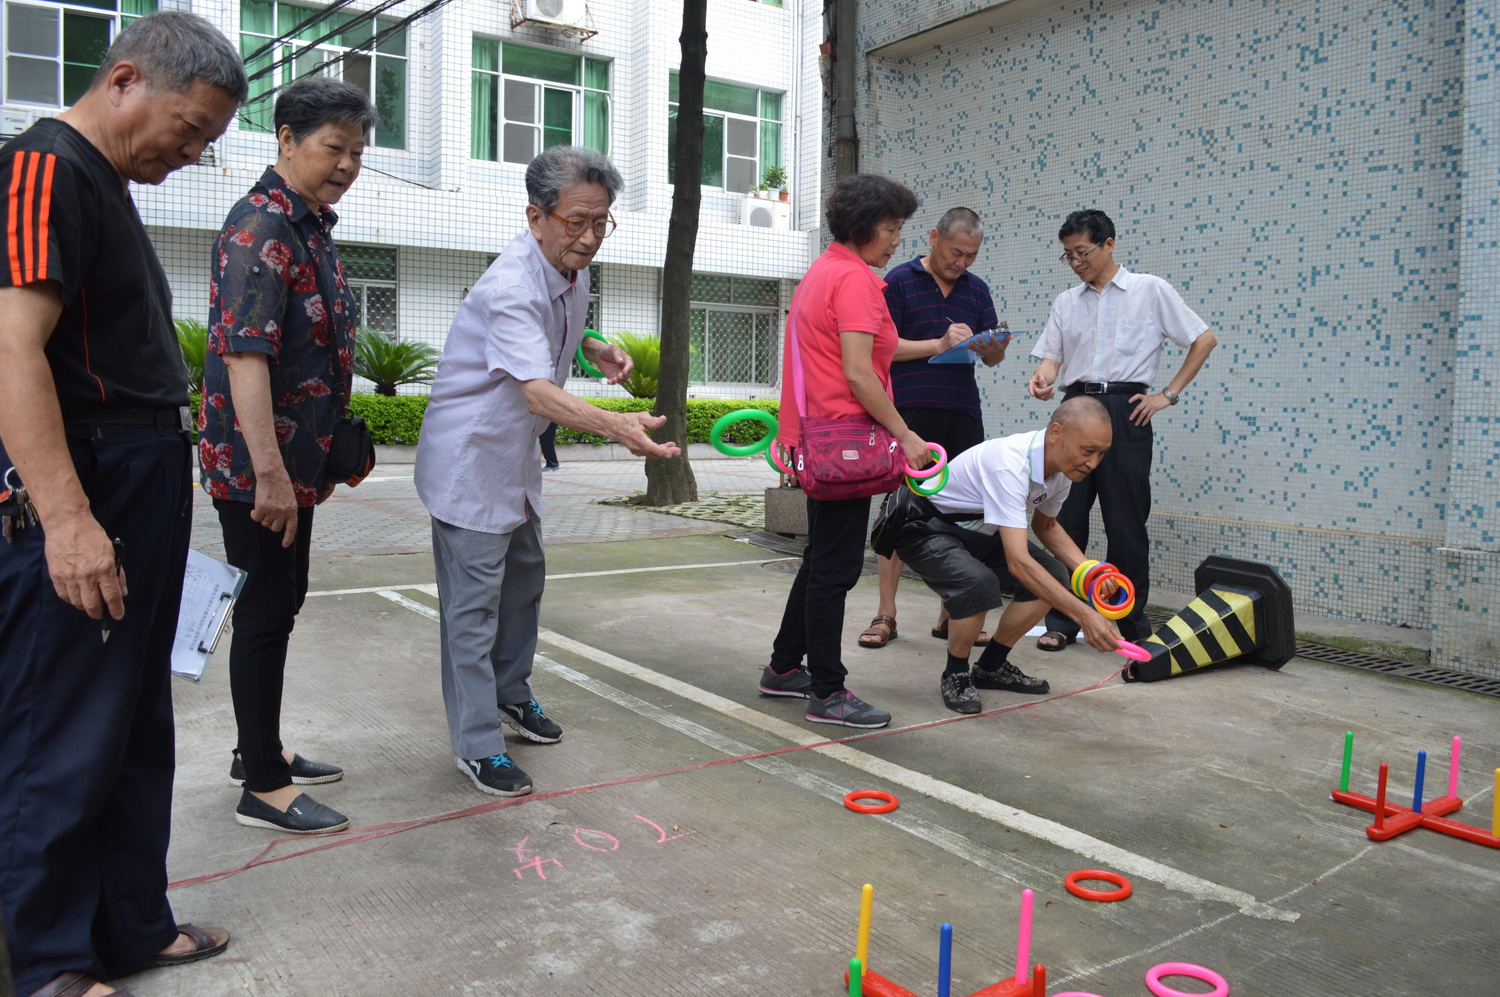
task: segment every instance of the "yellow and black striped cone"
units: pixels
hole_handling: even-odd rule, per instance
[[[1251,661],[1276,670],[1295,654],[1295,637],[1290,588],[1270,566],[1211,555],[1195,571],[1196,599],[1139,645],[1152,655],[1148,661],[1133,663],[1125,673],[1125,681],[1156,681],[1230,661]]]

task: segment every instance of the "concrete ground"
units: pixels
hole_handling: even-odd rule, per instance
[[[957,719],[936,694],[944,645],[928,636],[936,599],[915,582],[901,588],[901,636],[881,651],[856,650],[854,637],[875,609],[875,577],[866,575],[850,598],[845,637],[853,690],[896,715],[892,729],[868,735],[804,722],[797,700],[763,698],[755,691],[796,562],[725,537],[729,527],[590,502],[644,487],[640,463],[571,461],[545,479],[549,578],[534,689],[568,733],[556,746],[512,740],[513,758],[535,778],[535,795],[508,802],[479,794],[456,768],[448,748],[437,677],[438,635],[426,520],[404,465],[386,464],[356,492],[343,490],[317,513],[311,593],[292,641],[283,729],[288,747],[347,768],[346,780],[311,790],[354,821],[346,835],[286,840],[232,821],[238,791],[225,781],[234,737],[226,669],[228,636],[200,685],[176,680],[179,755],[171,894],[179,919],[228,926],[235,938],[225,957],[120,981],[140,997],[237,994],[836,995],[854,946],[861,883],[875,884],[871,969],[924,997],[936,993],[938,925],[954,924],[953,995],[966,995],[1013,974],[1020,889],[1036,891],[1032,961],[1046,964],[1050,992],[1145,995],[1144,973],[1159,962],[1194,962],[1223,974],[1235,996],[1497,994],[1500,852],[1421,829],[1384,844],[1363,835],[1369,815],[1332,802],[1344,730],[1355,731],[1354,788],[1372,792],[1378,762],[1390,762],[1393,798],[1410,802],[1417,749],[1432,753],[1426,797],[1442,793],[1451,735],[1463,734],[1459,817],[1488,827],[1500,744],[1495,699],[1297,658],[1280,671],[1233,665],[1162,683],[1124,685],[1115,674],[1124,661],[1078,646],[1050,655],[1022,642],[1016,660],[1053,684],[1049,698],[989,692],[983,716]],[[774,482],[763,462],[696,462],[702,491],[752,491]],[[1064,875],[1085,868],[1123,872],[1135,888],[1123,903],[1088,902],[1064,892]],[[841,804],[847,791],[894,792],[901,806],[887,816],[856,815]],[[195,547],[221,553],[212,509],[199,497]],[[1209,987],[1172,976],[1184,993]]]

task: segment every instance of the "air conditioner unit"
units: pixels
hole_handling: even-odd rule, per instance
[[[29,109],[13,107],[2,107],[0,111],[0,138],[8,139],[17,135],[29,128],[35,119],[35,113]]]
[[[784,201],[747,196],[741,200],[741,224],[764,229],[785,230],[790,229],[790,204]]]
[[[526,18],[532,21],[569,27],[582,28],[587,26],[588,16],[585,0],[524,0]]]

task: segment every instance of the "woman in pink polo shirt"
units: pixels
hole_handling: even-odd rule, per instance
[[[836,418],[867,416],[879,422],[898,440],[911,466],[920,467],[931,460],[925,443],[907,427],[891,400],[889,368],[899,340],[883,294],[885,283],[871,268],[883,268],[899,247],[903,224],[919,207],[915,195],[902,184],[878,175],[852,175],[839,180],[824,206],[833,242],[809,269],[799,287],[787,328],[795,324],[809,416]],[[870,498],[830,501],[807,498],[809,542],[789,596],[770,662],[763,670],[759,688],[763,694],[808,698],[807,721],[865,728],[884,727],[892,718],[847,691],[840,651],[846,594],[857,583],[863,563]],[[778,440],[792,446],[799,440],[800,423],[789,366],[783,371]],[[783,357],[791,349],[789,334]]]

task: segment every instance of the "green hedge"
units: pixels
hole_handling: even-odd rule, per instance
[[[723,415],[736,410],[748,408],[764,410],[775,416],[779,407],[778,400],[688,399],[686,405],[687,440],[674,441],[680,443],[707,443],[712,425]],[[589,398],[585,400],[610,412],[651,412],[656,402],[652,399],[618,398]],[[767,429],[761,422],[745,420],[734,424],[724,433],[724,441],[735,444],[744,444],[759,439]],[[560,444],[606,444],[612,441],[602,436],[559,427],[555,441]]]
[[[416,445],[428,399],[428,395],[403,395],[392,397],[370,394],[354,394],[349,405],[353,413],[365,419],[375,443],[381,445]],[[775,400],[688,399],[687,404],[687,440],[678,443],[708,443],[711,426],[722,416],[737,409],[754,408],[777,414],[779,403]],[[619,412],[639,411],[650,412],[656,402],[652,399],[621,398],[590,398],[585,400],[608,411]],[[742,421],[731,426],[724,434],[725,441],[736,444],[748,443],[762,437],[766,427],[757,421]],[[601,445],[612,442],[605,437],[559,427],[556,443]],[[195,393],[191,398],[196,424],[199,396]]]
[[[354,394],[350,401],[350,411],[364,419],[371,432],[373,440],[377,445],[415,445],[418,440],[428,399],[427,395],[409,395],[387,396],[372,394]]]

